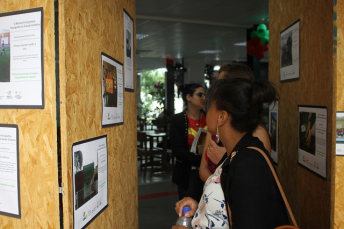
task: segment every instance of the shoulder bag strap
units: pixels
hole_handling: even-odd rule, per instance
[[[298,226],[295,219],[289,204],[285,194],[279,180],[275,171],[269,159],[265,153],[260,149],[256,147],[247,147],[255,150],[259,152],[263,155],[267,162],[271,170],[276,182],[281,194],[283,199],[286,206],[291,219],[295,227],[299,227]]]

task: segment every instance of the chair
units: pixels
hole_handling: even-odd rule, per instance
[[[173,153],[172,152],[171,145],[170,147],[170,142],[168,137],[167,135],[166,142],[166,162],[167,162],[165,170],[168,171],[173,171],[173,170],[175,163],[175,157]],[[163,142],[160,143],[156,145],[159,147],[163,147]]]
[[[147,156],[148,152],[147,143],[147,138],[146,133],[141,132],[137,132],[137,156],[139,161],[140,159],[140,165],[141,171],[144,166],[144,177],[146,177],[147,166],[143,163],[143,158],[146,163],[147,161]]]
[[[172,152],[172,149],[167,149],[167,161],[171,163],[172,169],[171,169],[172,171],[175,164],[175,157]]]
[[[146,118],[142,118],[138,116],[137,117],[137,125],[139,130],[142,131],[146,130],[147,128],[147,120]]]
[[[159,171],[164,172],[166,168],[165,167],[166,163],[162,162],[166,161],[167,147],[166,137],[153,134],[149,133],[151,134],[147,134],[148,141],[149,146],[150,146],[148,150],[146,166],[152,168],[152,172]],[[159,140],[159,138],[162,138],[162,140],[158,146]],[[155,142],[157,145],[153,146]],[[159,168],[154,168],[157,167]]]
[[[167,161],[166,157],[167,155],[167,148],[166,137],[162,136],[157,136],[153,134],[148,135],[144,132],[137,131],[137,150],[138,160],[140,160],[140,168],[145,170],[144,171],[144,179],[146,176],[148,166],[152,168],[152,172],[159,171],[164,172],[166,168],[166,163],[163,163],[163,161]],[[154,142],[158,140],[159,137],[162,137],[163,139],[160,147],[156,146],[154,146]],[[156,167],[160,167],[157,170]]]

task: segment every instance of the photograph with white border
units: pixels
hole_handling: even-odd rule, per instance
[[[271,139],[271,156],[274,162],[277,163],[278,163],[278,101],[276,101],[270,105],[269,112],[269,132]]]
[[[132,18],[126,10],[124,8],[124,14],[123,12],[124,18],[124,55],[125,59],[124,64],[124,73],[125,91],[134,92],[134,51],[133,53],[134,47],[134,23]]]
[[[0,108],[27,108],[44,109],[43,56],[43,8],[31,9],[0,14],[0,40],[1,44],[0,55]]]
[[[280,81],[285,81],[297,79],[299,78],[300,64],[300,20],[298,20],[281,32],[280,37]]]
[[[339,156],[344,156],[344,112],[342,111],[337,111],[336,116],[336,155]]]
[[[108,160],[107,139],[107,135],[102,136],[74,143],[72,147],[73,177],[73,222],[74,228],[84,228],[108,206]]]
[[[123,124],[124,103],[124,99],[123,97],[124,93],[123,84],[123,64],[108,55],[104,53],[101,53],[101,82],[102,116],[102,127],[106,127],[116,125]]]
[[[299,105],[298,110],[298,152],[298,163],[325,178],[326,178],[326,169],[327,147],[327,107],[305,106]]]
[[[16,218],[21,218],[20,203],[20,197],[19,164],[19,139],[18,126],[15,124],[0,124],[0,188],[0,214]]]

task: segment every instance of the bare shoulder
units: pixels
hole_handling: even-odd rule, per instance
[[[267,129],[263,126],[262,125],[258,125],[257,129],[254,131],[253,136],[257,137],[262,136],[269,136]]]
[[[254,132],[253,135],[255,137],[257,137],[263,142],[264,146],[268,151],[269,153],[271,150],[271,146],[270,137],[267,130],[264,126],[261,125],[260,124]]]

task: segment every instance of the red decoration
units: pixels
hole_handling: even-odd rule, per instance
[[[174,59],[173,58],[170,54],[166,54],[165,56],[166,64],[170,66],[173,66]]]
[[[260,38],[257,36],[256,36],[251,39],[252,40],[247,41],[247,51],[248,55],[252,56],[256,56],[258,59],[262,59],[264,56],[264,52],[268,50],[268,45],[263,45],[265,44],[260,43]]]

